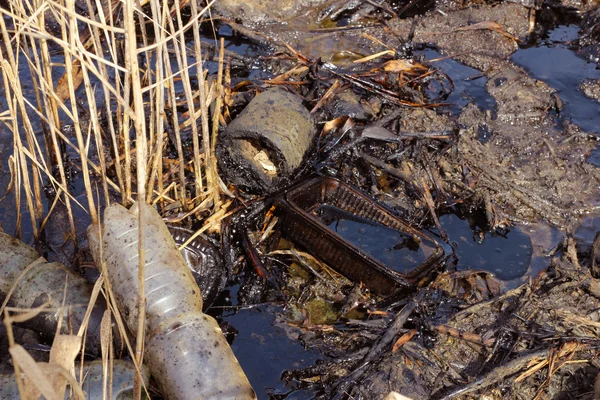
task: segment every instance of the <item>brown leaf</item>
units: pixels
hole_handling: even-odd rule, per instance
[[[396,60],[391,60],[383,64],[384,71],[394,73],[398,73],[402,72],[409,73],[417,73],[417,71],[427,71],[427,68],[421,64],[417,63],[413,63],[412,61],[405,59],[398,59]]]
[[[392,391],[386,396],[384,400],[412,400],[412,399],[396,392]]]
[[[517,42],[521,42],[521,40],[511,35],[498,23],[494,21],[483,21],[478,23],[477,23],[456,29],[456,31],[482,30],[485,29],[489,30],[496,31],[509,38]]]
[[[416,329],[412,329],[412,330],[406,333],[402,336],[395,342],[393,346],[392,351],[394,353],[401,347],[406,343],[411,340],[416,333],[417,331]]]
[[[46,399],[53,400],[59,400],[62,398],[55,391],[52,384],[52,380],[47,376],[27,351],[21,345],[15,345],[8,348],[14,363],[18,364],[21,369],[26,376],[31,378],[28,383],[27,380],[25,386],[33,385]]]
[[[57,334],[54,338],[50,353],[50,364],[61,367],[67,371],[72,371],[74,367],[74,361],[81,347],[82,338],[78,336]],[[66,389],[67,381],[64,376],[57,375],[52,378],[52,386],[56,393],[64,393]]]
[[[476,30],[486,29],[493,30],[503,30],[502,26],[498,23],[494,21],[484,21],[477,23],[463,27],[458,28],[457,31]]]
[[[68,80],[66,73],[59,79],[56,88],[56,93],[60,100],[63,102],[70,98]],[[73,74],[72,76],[74,88],[75,92],[83,81],[83,72],[80,63],[77,61],[75,61],[72,66],[73,70]]]
[[[54,338],[50,353],[50,363],[61,366],[67,370],[73,369],[74,361],[78,354],[81,347],[82,338],[74,335],[69,335],[57,334]]]
[[[343,125],[346,121],[347,117],[338,117],[334,119],[326,122],[323,127],[323,133],[326,134],[338,128]]]

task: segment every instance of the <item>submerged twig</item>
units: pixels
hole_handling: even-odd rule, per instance
[[[494,384],[511,375],[516,373],[531,363],[544,358],[548,357],[548,351],[544,349],[523,355],[507,363],[497,367],[493,370],[482,377],[467,385],[454,390],[451,392],[439,398],[439,400],[448,400],[453,399],[461,395],[467,394]]]
[[[443,324],[432,327],[435,331],[460,339],[470,342],[488,347],[493,345],[495,341],[495,338],[484,339],[479,335],[475,333],[471,332],[466,332],[451,326]]]
[[[396,316],[392,324],[387,329],[385,332],[375,343],[357,367],[337,385],[333,399],[340,399],[346,394],[347,394],[350,387],[358,382],[366,371],[371,362],[378,358],[382,353],[385,348],[392,344],[394,338],[400,331],[409,317],[416,308],[417,304],[415,300],[411,300]]]

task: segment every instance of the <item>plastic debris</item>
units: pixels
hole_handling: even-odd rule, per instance
[[[143,222],[145,263],[146,322],[145,339],[145,359],[164,396],[169,399],[255,399],[256,395],[215,320],[202,312],[202,296],[192,274],[188,268],[168,229],[157,212],[149,205],[136,203],[129,210],[117,204],[110,205],[105,211],[102,241],[99,235],[100,227],[92,225],[88,229],[90,248],[97,263],[104,262],[107,275],[128,328],[135,334],[137,330],[138,256],[138,240],[139,236],[138,211],[143,207]]]

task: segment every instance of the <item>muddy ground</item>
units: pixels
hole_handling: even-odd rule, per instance
[[[548,2],[535,11],[514,2],[444,1],[405,9],[406,3],[320,0],[287,1],[261,0],[243,2],[222,0],[214,4],[213,15],[260,49],[261,56],[249,63],[248,54],[236,58],[275,76],[300,65],[309,67],[300,76],[286,75],[286,83],[314,106],[336,78],[344,86],[316,114],[321,129],[325,122],[350,115],[359,129],[384,120],[389,131],[409,133],[442,132],[442,140],[421,136],[385,143],[369,139],[332,157],[321,153],[305,171],[333,175],[360,188],[407,217],[411,222],[444,237],[438,218],[459,211],[479,221],[481,239],[518,226],[531,237],[532,258],[526,275],[506,283],[487,272],[462,270],[460,258],[451,260],[433,281],[425,281],[409,296],[402,299],[377,299],[361,287],[341,279],[334,284],[322,282],[298,263],[286,261],[287,267],[269,288],[246,273],[240,284],[240,304],[271,302],[286,303],[280,321],[291,337],[328,355],[327,360],[307,368],[287,371],[281,379],[316,398],[380,399],[393,390],[411,398],[600,399],[600,388],[593,383],[600,372],[600,243],[598,238],[600,207],[600,168],[587,160],[597,147],[598,132],[585,132],[560,111],[565,108],[560,93],[513,62],[510,56],[522,46],[535,43],[557,25],[574,24],[582,28],[572,50],[591,62],[598,62],[598,2],[583,1]],[[451,90],[450,78],[439,72],[405,86],[395,87],[391,74],[381,73],[383,60],[412,58],[434,71],[437,63],[422,56],[422,49],[432,49],[478,71],[470,78],[481,81],[494,106],[486,107],[473,98],[455,112],[442,105]],[[418,106],[399,106],[398,98],[358,84],[340,75],[362,74],[402,94],[401,99]],[[583,80],[580,91],[599,102],[599,80]],[[393,50],[395,55],[358,65],[352,61],[386,50]],[[339,128],[323,138],[329,143],[348,143]],[[296,89],[293,79],[311,81],[307,88]],[[282,393],[270,398],[287,398]],[[270,272],[277,274],[277,263]]]
[[[577,52],[594,62],[598,25],[596,3],[571,2],[547,4],[538,11],[536,24],[532,26],[531,10],[518,3],[441,2],[414,18],[392,18],[396,3],[387,3],[388,10],[368,2],[290,2],[299,8],[282,6],[280,14],[268,13],[269,1],[238,4],[223,1],[215,10],[241,23],[240,32],[278,51],[284,42],[309,59],[319,59],[350,71],[354,59],[391,48],[401,57],[426,44],[477,70],[496,106],[483,110],[473,101],[456,114],[449,114],[441,108],[400,108],[397,128],[409,132],[454,131],[451,143],[408,143],[402,161],[375,165],[375,174],[389,176],[395,167],[405,171],[414,184],[423,176],[435,176],[438,213],[459,202],[474,212],[485,214],[488,231],[518,223],[529,226],[536,260],[523,284],[506,291],[493,289],[498,285],[490,275],[446,272],[403,304],[413,311],[397,326],[398,319],[385,330],[373,323],[374,343],[353,348],[355,358],[290,373],[295,379],[322,387],[322,398],[382,398],[392,390],[415,399],[440,398],[499,398],[534,399],[599,398],[598,388],[594,391],[594,381],[600,370],[598,359],[600,308],[600,282],[591,241],[570,239],[583,220],[600,212],[600,168],[586,161],[597,145],[597,132],[586,132],[560,114],[563,106],[559,93],[512,62],[510,56],[521,46],[535,41],[560,24],[578,24],[582,27]],[[407,186],[366,183],[365,172],[342,162],[336,172],[392,206],[404,205],[414,220],[432,217]],[[581,83],[581,89],[589,98],[598,99],[598,81],[590,80]],[[365,105],[374,103],[368,91],[349,85]],[[392,340],[409,334],[414,336],[392,352]],[[361,151],[381,157],[374,143]],[[558,227],[563,240],[546,233]],[[360,24],[359,29],[343,29],[344,24]],[[313,335],[318,344],[328,334]],[[252,15],[259,24],[244,23]],[[392,338],[382,339],[393,329],[397,329]],[[357,163],[357,158],[348,157],[345,163]]]

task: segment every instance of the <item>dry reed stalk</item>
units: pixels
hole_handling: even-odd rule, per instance
[[[228,217],[234,214],[238,210],[228,211],[229,207],[232,205],[233,201],[230,200],[224,203],[220,202],[218,205],[219,209],[213,213],[210,217],[206,219],[203,226],[186,240],[179,248],[181,250],[187,246],[197,238],[201,234],[206,231],[219,231],[223,220]]]
[[[189,211],[188,212],[175,217],[171,217],[165,220],[165,222],[174,223],[180,222],[191,216],[196,214],[202,211],[208,210],[212,204],[214,198],[207,196],[203,201],[194,208]],[[206,193],[209,194],[211,193]]]
[[[131,154],[130,131],[130,115],[128,111],[130,102],[130,95],[132,90],[131,85],[131,79],[127,79],[128,75],[126,72],[123,91],[124,95],[124,100],[119,110],[118,113],[123,112],[123,118],[119,124],[119,136],[122,140],[124,148],[124,156],[125,162],[124,166],[125,184],[125,195],[123,201],[124,206],[126,202],[125,197],[131,197],[132,193],[131,168]],[[118,153],[116,153],[117,160],[120,158]]]
[[[229,107],[233,104],[231,89],[231,59],[228,55],[227,60],[225,67],[225,71],[223,89],[223,100],[225,108],[224,107],[223,117],[226,121],[230,119]]]
[[[188,109],[191,115],[195,114],[194,98],[191,86],[189,71],[189,67],[186,55],[186,44],[184,35],[185,31],[179,28],[178,35],[178,44],[176,41],[175,47],[178,65],[180,70],[184,92]],[[197,198],[201,196],[203,191],[203,186],[201,170],[200,148],[199,146],[197,125],[192,122],[192,139],[194,158],[195,196]],[[197,72],[199,82],[201,98],[201,108],[202,106],[202,100],[206,98],[202,93],[204,83],[202,71],[202,57],[198,58],[198,53],[196,53],[196,61],[200,66]],[[179,27],[183,27],[183,22],[181,16],[181,10],[176,0],[175,6],[177,22]],[[197,13],[192,12],[192,20],[195,27],[199,17]],[[206,115],[203,108],[202,116],[204,124]]]
[[[84,356],[84,352],[86,345],[85,341],[87,336],[87,330],[89,325],[89,321],[93,308],[97,301],[98,297],[101,292],[104,282],[104,276],[101,274],[97,281],[95,283],[86,309],[86,313],[84,314],[84,318],[77,333],[77,337],[82,337],[83,342],[81,347],[82,351],[82,356],[80,360],[79,378],[79,382],[83,382],[85,378],[83,374],[85,357]],[[105,314],[110,311],[109,310],[105,310]],[[102,339],[103,339],[101,335],[101,347],[102,345]],[[104,323],[104,319],[100,322]],[[103,358],[104,356],[103,352],[102,354]]]
[[[188,210],[186,198],[186,188],[185,167],[185,163],[181,138],[177,109],[177,102],[174,81],[174,75],[171,69],[170,63],[168,59],[168,52],[164,52],[165,62],[165,73],[168,78],[167,108],[171,111],[172,117],[171,125],[174,132],[175,142],[178,157],[179,167],[179,190],[174,197],[180,201],[184,210]]]
[[[42,217],[43,209],[41,194],[41,188],[40,179],[38,179],[40,171],[37,166],[33,165],[32,168],[32,178],[34,189],[35,217],[37,221]],[[26,117],[22,117],[26,135],[26,140],[30,150],[36,155],[36,148],[40,156],[40,160],[42,164],[45,164],[44,157],[32,127],[28,114]],[[31,62],[27,57],[27,64],[31,73],[33,86],[37,88],[39,84]],[[39,90],[35,90],[36,101],[39,108],[41,108],[41,100]],[[23,39],[23,47],[27,53],[27,41]],[[34,47],[33,52],[38,53]],[[19,87],[19,91],[22,91],[21,87]]]
[[[206,222],[203,229],[218,229],[221,219],[228,215],[231,202],[224,204],[220,201],[220,191],[214,147],[224,107],[224,45],[221,41],[218,78],[210,88],[204,75],[199,23],[208,7],[199,11],[196,2],[191,2],[192,19],[184,26],[179,2],[175,2],[172,18],[167,7],[157,0],[149,0],[154,36],[142,35],[143,43],[139,44],[136,27],[145,32],[145,17],[133,1],[105,0],[85,0],[90,12],[87,18],[77,14],[74,0],[36,0],[32,3],[11,0],[15,32],[12,37],[0,14],[0,32],[7,46],[6,56],[0,55],[0,62],[11,121],[7,123],[13,133],[15,154],[14,177],[18,224],[21,225],[20,201],[24,190],[34,232],[38,236],[37,218],[42,210],[41,184],[45,173],[58,192],[54,204],[62,200],[66,204],[73,238],[75,231],[72,203],[79,204],[69,189],[67,174],[63,165],[67,149],[71,149],[79,156],[88,210],[94,223],[99,220],[98,202],[94,202],[91,173],[100,174],[104,203],[109,204],[110,189],[120,192],[124,203],[131,201],[135,178],[137,200],[152,203],[180,203],[186,212],[178,217],[180,221],[212,208],[214,213]],[[145,313],[144,268],[144,231],[140,228],[139,241],[138,297],[139,317],[135,352],[127,340],[125,330],[107,280],[101,281],[95,289],[96,297],[101,286],[129,351],[133,356],[139,373],[143,356]],[[170,110],[179,172],[173,181],[163,174],[163,152],[166,110]],[[19,55],[23,53],[36,87],[36,106],[29,104],[19,83]],[[64,54],[64,79],[55,87],[53,76],[58,70],[51,57],[51,46],[57,46]],[[180,131],[188,125],[192,127],[193,159],[185,160]],[[31,124],[34,113],[43,121],[48,149],[42,150]],[[175,84],[180,78],[184,96],[183,103],[189,108],[189,119],[181,121]],[[52,37],[46,30],[46,9],[51,11],[61,29],[60,37]],[[108,163],[104,154],[109,147],[114,156],[116,183],[107,177]],[[88,105],[90,120],[88,125],[81,119],[79,100]],[[101,107],[106,111],[107,131],[106,137],[97,116]],[[186,47],[185,32],[191,30],[195,37],[193,53]],[[66,123],[73,123],[76,139],[69,138],[60,128]],[[104,345],[103,356],[105,371],[112,358],[112,350]],[[59,177],[55,178],[46,163],[46,156],[57,165]],[[99,164],[92,161],[90,152],[90,143],[95,143]],[[193,187],[186,182],[186,167],[191,168],[194,175]],[[199,91],[192,88],[191,71],[195,72],[199,82]],[[210,127],[208,105],[215,100],[212,128]],[[135,398],[141,395],[141,379],[136,379]],[[148,69],[143,75],[139,68],[140,59]],[[120,7],[123,11],[121,21],[116,18]],[[97,98],[103,98],[104,106],[97,104]],[[225,71],[225,80],[229,86],[229,73]],[[201,132],[196,121],[201,116]],[[188,62],[190,56],[195,56],[195,63]],[[89,31],[78,31],[83,24]],[[144,216],[139,212],[140,227]],[[135,146],[130,140],[135,135]]]
[[[15,155],[11,156],[12,161],[9,165],[11,166],[11,181],[15,194],[16,211],[15,234],[17,238],[21,238],[21,222],[22,216],[20,210],[20,197],[21,177],[19,171],[19,163],[15,159]],[[4,93],[8,94],[11,92],[7,78],[7,74],[3,72]],[[0,50],[0,70],[5,71],[7,63],[3,58],[1,48]],[[2,18],[0,18],[0,27],[2,30],[3,38],[8,37],[5,25]],[[14,131],[16,122],[14,117],[10,119],[11,123],[6,125]],[[9,108],[8,113],[10,115],[14,115],[13,112],[12,102],[8,101]],[[6,39],[4,43],[8,43]]]
[[[148,102],[149,109],[146,109],[142,94],[145,94],[145,89],[153,86],[152,81],[151,62],[152,58],[149,47],[145,18],[148,18],[139,7],[135,11],[138,23],[137,27],[140,31],[140,36],[136,32],[135,48],[138,60],[139,58],[145,66],[143,72],[138,68],[140,79],[140,98],[142,98],[142,113],[145,119],[148,114],[147,122],[149,126],[144,125],[144,146],[141,150],[138,145],[138,132],[136,128],[136,165],[139,167],[139,163],[137,160],[140,156],[138,150],[143,151],[144,175],[144,191],[142,196],[139,192],[139,174],[137,175],[138,201],[150,201],[152,194],[152,187],[146,180],[150,177],[146,176],[148,166],[152,164],[152,154],[147,151],[153,147],[156,138],[154,122],[156,118],[153,118],[157,111],[154,107],[155,102]],[[148,94],[153,98],[153,91],[151,88]],[[142,46],[138,47],[137,41],[141,39]],[[136,109],[138,105],[134,98],[134,106]],[[132,74],[137,74],[136,70],[132,70]],[[150,197],[146,200],[146,192]]]
[[[41,37],[40,42],[41,61],[36,55],[36,62],[38,70],[42,73],[41,81],[42,85],[42,95],[44,110],[46,110],[48,130],[49,139],[52,146],[48,155],[50,159],[50,163],[54,162],[59,171],[60,181],[63,187],[67,188],[67,181],[62,158],[62,153],[57,138],[56,133],[60,128],[59,107],[57,103],[57,99],[49,94],[54,89],[46,84],[52,81],[51,58],[47,38]],[[67,209],[72,238],[76,241],[76,231],[71,207],[71,203],[67,192],[61,191],[64,195],[64,202]],[[43,28],[45,34],[45,14],[41,14],[39,25]],[[61,198],[58,190],[56,199]]]
[[[337,284],[342,280],[348,280],[342,275],[334,270],[326,264],[322,262],[311,254],[301,251],[295,250],[293,247],[288,250],[274,250],[267,254],[268,256],[279,255],[290,255],[294,256],[297,260],[307,262],[301,259],[306,259],[318,266],[321,270],[326,272],[333,281]]]
[[[64,54],[66,74],[68,85],[72,114],[73,127],[74,127],[81,159],[81,165],[84,184],[88,202],[89,212],[93,223],[97,223],[96,216],[97,216],[91,184],[87,161],[87,147],[86,142],[83,137],[82,126],[79,116],[78,104],[75,91],[76,89],[74,80],[73,65],[73,51],[82,45],[78,41],[79,37],[74,0],[66,0],[66,8],[65,12],[68,18],[68,27],[65,21],[59,19],[63,41],[70,44],[63,48]]]
[[[92,118],[99,113],[96,106],[95,98],[90,96],[90,88],[91,84],[86,65],[93,65],[93,61],[89,58],[86,63],[82,65],[87,96],[87,100],[90,105],[90,112],[98,156],[100,162],[101,174],[101,178],[105,201],[105,205],[110,203],[107,179],[106,157],[104,151],[104,145],[102,139],[102,128],[99,126],[97,118]],[[98,62],[99,74],[106,79],[102,79],[104,99],[109,128],[114,138],[114,130],[112,112],[110,109],[111,99],[110,95],[111,91],[107,86],[109,75],[104,62]],[[101,33],[104,33],[108,43],[110,43],[107,31],[96,25],[88,26],[91,32],[90,39],[93,54],[103,54],[103,47],[101,39]],[[98,18],[95,13],[90,13],[90,19],[95,22],[105,25],[106,22],[104,10],[104,6],[101,6],[97,8]],[[117,165],[115,168],[120,188],[122,189],[121,169]],[[86,0],[86,4],[89,10],[93,10],[93,6],[90,0]],[[117,61],[114,57],[115,51],[110,48],[113,62]],[[112,1],[108,1],[106,5],[108,7],[112,6]]]
[[[129,72],[126,82],[130,82],[133,95],[133,106],[135,114],[133,124],[136,140],[136,162],[137,192],[138,200],[144,201],[146,197],[146,130],[144,108],[144,103],[142,95],[142,87],[139,72],[138,53],[136,39],[136,31],[134,15],[134,4],[130,1],[125,2],[123,18],[125,30],[125,65]],[[143,358],[145,329],[145,252],[144,247],[145,241],[143,225],[144,219],[143,207],[139,207],[138,212],[138,258],[138,317],[135,356],[138,365],[142,364]],[[138,373],[134,381],[134,399],[141,399],[141,380]],[[127,176],[129,171],[126,167]]]
[[[210,134],[208,118],[209,118],[206,85],[203,68],[203,59],[201,49],[200,40],[194,40],[194,50],[196,61],[196,72],[198,80],[200,99],[200,107],[202,119],[202,139],[204,154],[204,158],[208,189],[212,190],[218,182],[215,182],[211,159],[211,149]],[[193,32],[195,39],[200,37],[198,20],[214,2],[213,0],[199,14],[196,1],[192,1],[191,4],[193,27]],[[195,169],[200,167],[199,160],[195,159]],[[216,208],[216,201],[214,205]],[[195,126],[196,124],[191,125]]]
[[[176,202],[176,200],[168,196],[167,193],[175,189],[177,185],[176,182],[172,182],[166,187],[168,188],[164,188],[162,192],[158,192],[157,190],[153,190],[156,195],[156,196],[152,202],[149,204],[155,205],[160,202],[164,202],[165,200],[172,204]]]
[[[213,119],[212,134],[212,142],[209,149],[210,155],[206,160],[207,176],[211,176],[209,183],[209,190],[213,191],[213,205],[216,206],[219,202],[220,195],[219,184],[219,178],[216,160],[216,147],[220,122],[223,111],[223,101],[224,97],[223,82],[224,52],[224,39],[221,37],[220,44],[218,71],[216,86],[216,95]]]
[[[27,205],[29,211],[34,237],[38,238],[38,231],[34,201],[32,197],[31,186],[27,164],[27,157],[22,153],[23,145],[21,139],[18,118],[22,118],[24,126],[29,122],[18,75],[18,61],[14,50],[11,46],[11,39],[3,17],[0,20],[0,29],[2,33],[2,37],[6,45],[5,50],[7,57],[0,50],[0,69],[2,72],[5,89],[5,95],[9,108],[9,112],[13,117],[12,122],[9,126],[13,134],[14,150],[14,154],[18,161],[15,165],[15,185],[15,196],[17,215],[16,236],[20,238],[21,232],[20,192],[22,188],[25,192]],[[20,37],[16,36],[15,43],[19,42]]]
[[[54,199],[47,213],[47,214],[40,225],[40,231],[43,231],[47,223],[55,208],[58,203],[63,192],[60,188],[58,190]],[[72,218],[72,213],[71,216]]]
[[[102,143],[101,134],[102,129],[101,129],[97,118],[93,117],[90,119],[91,123],[88,129],[89,129],[88,138],[93,135],[98,149],[98,156],[100,160],[101,176],[100,176],[102,184],[105,201],[106,204],[110,204],[107,179],[106,178],[106,160],[105,158],[102,144],[98,145],[98,143]],[[95,100],[94,93],[87,68],[84,62],[81,66],[83,76],[85,91],[89,108],[90,115],[93,116],[98,115],[98,112]],[[92,223],[97,223],[98,219],[94,217],[96,215],[90,212],[92,219]],[[86,192],[88,192],[88,196],[92,196],[90,186],[89,189],[86,183]],[[90,146],[86,145],[86,154]],[[86,182],[89,184],[89,174]],[[81,163],[85,165],[87,169],[87,163]]]
[[[117,132],[115,129],[115,122],[113,119],[113,111],[111,107],[111,99],[106,90],[109,85],[104,84],[105,94],[105,108],[110,132],[111,142],[115,159],[119,159],[119,142]],[[114,19],[121,7],[119,0],[110,0],[107,2],[108,14],[108,21],[106,15],[102,12],[102,8],[100,8],[99,18],[101,23],[105,26],[112,27],[116,26]],[[118,64],[118,52],[116,34],[113,30],[104,30],[105,40],[111,58],[116,65]],[[115,163],[115,167],[120,193],[126,195],[125,184],[122,177],[124,173],[120,163]],[[114,89],[117,93],[121,93],[120,89],[122,85],[119,73],[115,71],[114,82]],[[120,123],[122,114],[120,112],[123,106],[121,103],[117,103],[117,122],[118,126],[122,126]]]
[[[26,141],[28,146],[36,160],[39,153],[39,162],[44,166],[43,170],[48,171],[45,167],[45,158],[37,140],[34,130],[25,106],[26,102],[24,96],[18,96],[17,101],[21,114],[22,124],[24,128]],[[40,170],[36,165],[31,166],[32,173],[31,180],[33,184],[33,189],[34,213],[36,221],[42,217],[43,207],[41,193]],[[25,57],[32,79],[33,86],[38,88],[39,82],[32,63],[27,56],[30,52],[28,48],[28,43],[25,36],[21,42],[21,45],[25,51]],[[20,80],[18,80],[18,86],[14,88],[16,94],[23,94]],[[41,101],[39,91],[35,90],[36,101],[39,107],[41,107]],[[18,77],[19,67],[18,69],[19,62],[17,57],[17,68],[14,75]],[[34,47],[33,51],[37,50]]]
[[[17,124],[17,120],[15,119],[13,126],[14,149],[19,161],[17,172],[19,176],[18,182],[22,182],[26,197],[26,201],[29,212],[34,237],[37,238],[39,234],[37,223],[35,216],[35,211],[33,203],[29,174],[26,154],[22,143],[20,137],[19,129]],[[22,189],[17,185],[17,192]],[[20,208],[20,204],[17,202],[17,208]]]
[[[165,94],[166,86],[168,81],[165,79],[166,71],[166,66],[163,62],[165,53],[168,56],[168,43],[167,32],[163,27],[164,22],[168,17],[168,7],[160,7],[155,1],[149,3],[152,14],[152,21],[155,34],[155,58],[156,60],[154,72],[156,77],[154,85],[148,83],[150,98],[155,100],[150,104],[153,108],[151,112],[153,126],[150,131],[156,132],[155,142],[153,154],[154,158],[150,175],[150,182],[148,186],[148,191],[149,195],[147,200],[150,204],[154,186],[154,181],[156,180],[158,192],[163,192],[164,188],[163,167],[163,152],[165,121],[165,109],[166,105]],[[148,47],[147,42],[144,46]]]
[[[58,187],[59,191],[63,191],[69,198],[72,201],[82,209],[85,210],[85,208],[82,204],[77,201],[75,197],[67,190],[67,188],[62,186],[61,183],[56,180],[52,175],[47,175],[51,183]],[[31,154],[31,152],[27,148],[23,147],[19,150],[23,155],[25,157],[35,164],[39,169],[43,169],[42,165],[37,162]]]

